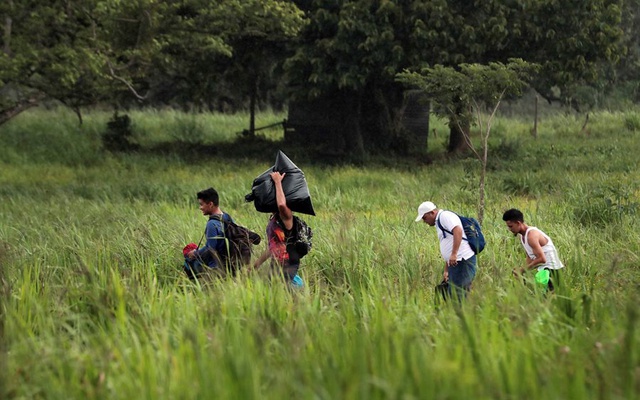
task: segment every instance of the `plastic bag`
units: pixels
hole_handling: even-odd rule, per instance
[[[315,212],[313,208],[309,191],[304,173],[280,150],[277,155],[274,166],[270,168],[253,180],[251,193],[244,196],[247,202],[253,201],[256,211],[270,213],[278,211],[276,200],[275,187],[270,175],[274,171],[286,174],[282,182],[283,189],[287,202],[287,206],[293,211],[315,216]]]

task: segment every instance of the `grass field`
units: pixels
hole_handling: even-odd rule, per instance
[[[172,111],[131,113],[135,139],[143,148],[138,152],[113,154],[104,151],[99,137],[110,114],[90,113],[81,128],[70,112],[34,110],[0,126],[0,246],[1,308],[0,399],[188,399],[205,398],[228,399],[631,399],[640,397],[640,331],[638,304],[640,297],[640,111],[592,113],[588,131],[581,131],[583,118],[560,114],[540,121],[538,139],[530,137],[530,122],[508,118],[496,121],[490,143],[487,202],[483,229],[489,245],[479,256],[479,269],[472,293],[463,307],[436,304],[434,291],[443,271],[435,229],[413,222],[418,204],[430,199],[440,207],[473,216],[477,214],[479,163],[472,158],[445,156],[446,124],[432,120],[436,133],[424,154],[425,162],[397,159],[359,164],[323,165],[298,156],[292,160],[305,171],[317,216],[304,218],[314,230],[314,249],[303,261],[304,290],[294,294],[259,273],[200,286],[187,280],[180,271],[182,246],[200,238],[206,220],[198,210],[195,192],[213,185],[221,193],[221,207],[242,224],[262,234],[268,218],[243,201],[253,179],[272,165],[278,143],[266,146],[259,156],[238,150],[240,155],[198,152],[199,144],[229,143],[247,124],[247,116],[192,116]],[[514,280],[510,270],[524,262],[523,250],[501,221],[502,211],[512,207],[521,208],[529,225],[540,227],[552,237],[565,264],[563,289],[547,298]],[[261,114],[258,127],[281,120],[283,115]],[[265,132],[261,144],[281,138],[279,131]],[[188,153],[176,147],[193,145]]]

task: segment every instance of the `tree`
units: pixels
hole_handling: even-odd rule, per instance
[[[177,105],[187,109],[208,110],[217,109],[221,110],[246,108],[248,104],[251,111],[250,127],[254,126],[254,115],[258,97],[272,89],[279,80],[275,71],[280,61],[284,59],[285,44],[294,39],[304,23],[304,14],[290,2],[281,0],[228,0],[213,2],[206,0],[184,0],[168,9],[158,23],[159,28],[155,33],[155,39],[159,44],[159,49],[150,62],[153,66],[147,79],[150,90],[149,100],[151,104],[164,104]]]
[[[484,214],[485,202],[485,180],[487,168],[488,152],[488,142],[491,131],[492,122],[502,99],[506,96],[513,97],[521,95],[523,88],[527,87],[539,66],[525,62],[520,59],[512,59],[506,65],[495,61],[485,65],[479,64],[460,64],[459,68],[447,67],[439,65],[429,68],[423,68],[419,73],[406,71],[397,75],[398,81],[417,87],[425,92],[434,104],[436,112],[442,116],[458,115],[460,105],[464,104],[464,122],[458,120],[454,121],[464,134],[463,138],[481,164],[481,170],[479,184],[478,221],[482,223]],[[481,142],[478,150],[472,141],[469,132],[462,129],[461,125],[472,119],[473,115],[479,128]],[[487,109],[491,112],[487,117],[483,114]]]
[[[472,2],[465,0],[414,0],[394,1],[372,0],[319,0],[296,2],[309,13],[310,23],[303,33],[302,44],[288,63],[293,83],[300,94],[313,98],[328,93],[336,93],[351,106],[358,122],[377,120],[365,130],[352,129],[344,133],[351,136],[349,143],[353,151],[362,152],[367,144],[373,143],[376,147],[386,142],[372,139],[394,135],[393,124],[400,90],[394,81],[395,74],[407,68],[418,69],[425,65],[439,65],[454,67],[462,63],[506,62],[511,58],[519,58],[541,65],[540,74],[532,85],[551,101],[558,90],[565,96],[579,83],[590,82],[598,78],[603,64],[616,61],[622,49],[619,42],[622,33],[619,27],[622,0],[525,0],[506,2],[499,0]],[[465,104],[457,104],[451,111],[449,151],[455,151],[464,147],[463,132],[469,125],[462,120]],[[376,106],[363,107],[365,99]]]
[[[400,2],[365,0],[361,1],[338,1],[320,0],[315,2],[303,1],[295,2],[309,15],[310,23],[303,31],[301,44],[296,47],[295,55],[288,60],[285,65],[293,90],[293,98],[312,99],[327,95],[335,102],[339,102],[344,114],[340,125],[347,149],[350,153],[360,156],[369,151],[391,147],[395,138],[402,134],[396,124],[403,94],[401,86],[394,82],[395,74],[426,56],[429,51],[421,42],[422,38],[419,33],[423,25],[418,22],[425,12],[412,7],[414,2]]]
[[[9,1],[0,5],[0,15],[4,16],[3,22],[2,51],[0,58],[0,86],[4,92],[0,123],[46,98],[57,100],[75,110],[79,117],[81,108],[99,102],[122,104],[147,100],[160,92],[179,92],[181,87],[185,96],[182,101],[204,101],[213,96],[225,78],[220,66],[232,69],[226,61],[234,58],[234,44],[241,44],[241,38],[247,38],[245,52],[255,56],[252,61],[261,68],[253,68],[243,76],[239,76],[239,81],[248,80],[247,76],[262,76],[270,65],[258,63],[256,59],[268,58],[271,48],[267,44],[295,37],[303,22],[303,14],[290,2],[279,0],[226,0],[213,2],[206,0],[186,0],[179,2],[164,0],[53,0],[45,3],[34,0]],[[231,66],[242,71],[238,64],[250,61],[246,58],[235,58]]]
[[[143,31],[151,27],[153,19],[148,9],[154,4],[153,0],[122,3],[117,0],[54,0],[45,3],[34,0],[9,1],[0,6],[0,13],[3,17],[3,44],[0,56],[0,89],[1,95],[0,125],[25,109],[45,99],[57,100],[75,111],[81,123],[81,108],[107,98],[119,87],[126,87],[128,91],[138,94],[130,81],[143,72],[139,58],[155,45]],[[125,41],[125,32],[132,31],[133,35]]]
[[[231,83],[236,94],[249,99],[250,120],[248,132],[252,137],[255,133],[255,115],[259,93],[265,93],[276,84],[282,74],[279,68],[288,53],[287,45],[294,41],[306,22],[303,13],[292,2],[284,1],[245,0],[234,4],[226,14],[235,16],[233,21],[226,21],[237,29],[228,29],[227,41],[232,49],[231,57],[221,60],[217,67],[221,81]]]

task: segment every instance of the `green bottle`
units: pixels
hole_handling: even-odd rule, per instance
[[[550,274],[549,270],[545,269],[543,269],[538,271],[535,275],[535,282],[545,287],[548,285],[550,278]]]

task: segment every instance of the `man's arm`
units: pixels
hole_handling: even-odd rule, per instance
[[[462,228],[459,226],[455,226],[452,231],[453,237],[453,245],[451,254],[447,263],[448,266],[453,266],[457,265],[457,256],[459,248],[461,244],[462,238]]]
[[[291,230],[293,227],[293,215],[286,203],[286,198],[282,186],[282,180],[286,174],[282,174],[276,171],[270,174],[275,186],[276,194],[276,201],[281,221],[283,222],[284,226],[287,230]]]
[[[532,269],[539,265],[544,264],[547,262],[546,258],[542,249],[540,242],[543,237],[539,231],[535,230],[531,230],[528,235],[527,240],[530,247],[532,248],[535,258],[531,259],[532,258],[527,257],[526,266],[527,269]]]
[[[207,253],[212,254],[217,251],[219,241],[224,241],[224,232],[222,228],[222,223],[220,223],[220,228],[215,224],[214,220],[209,220],[205,229],[205,245],[195,250],[194,251],[194,258],[201,257]]]
[[[258,269],[270,256],[270,252],[267,245],[267,248],[254,263],[254,269]]]

